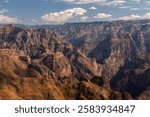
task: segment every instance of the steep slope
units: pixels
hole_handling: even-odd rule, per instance
[[[97,85],[88,80],[81,79],[83,80],[81,81],[74,77],[72,77],[72,82],[71,79],[66,81],[65,78],[60,76],[60,77],[53,76],[45,74],[43,73],[47,73],[53,70],[53,69],[46,66],[42,65],[36,66],[33,67],[33,64],[29,64],[26,60],[30,57],[25,56],[27,55],[22,51],[18,51],[6,49],[0,49],[0,99],[30,99],[28,100],[39,99],[45,100],[54,99],[106,99],[131,99],[130,95],[128,93],[124,93],[122,94],[118,92],[112,90],[108,88],[103,87],[103,85]],[[59,71],[61,68],[61,64],[59,64],[58,69]],[[58,55],[55,56],[58,57]]]
[[[111,85],[112,89],[117,90],[124,92],[125,91],[129,92],[132,96],[133,98],[137,98],[140,97],[140,99],[150,99],[149,96],[148,89],[150,85],[150,61],[146,59],[141,59],[139,58],[134,61],[131,61],[125,64],[112,79],[110,83],[111,83]]]
[[[149,46],[150,42],[149,36],[150,32],[150,21],[148,20],[142,20],[140,21],[124,21],[106,22],[102,22],[82,23],[72,23],[65,24],[54,29],[57,33],[61,35],[63,39],[69,42],[74,46],[78,48],[84,55],[90,58],[95,58],[97,63],[99,63],[105,65],[105,67],[110,69],[109,74],[113,74],[110,76],[106,76],[112,78],[113,77],[124,63],[129,60],[133,60],[142,55],[146,55],[149,54],[150,50]]]
[[[1,35],[2,39],[0,41],[0,47],[1,49],[5,49],[5,48],[17,51],[19,50],[23,51],[26,55],[30,57],[30,60],[26,60],[31,68],[38,70],[42,72],[46,71],[45,74],[51,75],[56,78],[61,77],[61,78],[66,77],[74,76],[78,78],[78,79],[82,78],[86,78],[90,79],[94,76],[99,76],[101,75],[100,71],[104,68],[100,65],[96,63],[95,59],[91,59],[82,54],[78,48],[73,47],[70,43],[66,42],[53,32],[48,30],[49,29],[40,29],[34,30],[36,29],[28,29],[26,30],[22,29],[13,27],[15,26],[10,25],[0,29],[2,33]],[[29,59],[27,58],[23,56],[24,57],[20,57],[20,59]],[[45,69],[50,69],[50,71],[49,71]]]

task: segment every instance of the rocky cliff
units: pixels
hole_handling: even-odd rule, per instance
[[[144,21],[126,21],[104,22],[80,23],[65,24],[58,26],[47,26],[27,28],[17,27],[12,25],[2,26],[0,28],[0,98],[3,99],[149,99],[150,95],[149,91],[150,85],[150,71],[149,73],[150,55],[150,23],[149,19]]]

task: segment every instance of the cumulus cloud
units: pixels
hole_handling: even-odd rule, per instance
[[[3,14],[8,12],[8,10],[6,9],[2,9],[1,11],[0,9],[0,14]]]
[[[107,5],[122,5],[128,1],[125,0],[60,0],[68,3],[79,4],[88,4],[93,3],[98,4],[105,5],[109,6]]]
[[[79,4],[84,4],[95,3],[99,3],[105,0],[62,0],[62,1],[70,3]]]
[[[87,11],[85,9],[81,8],[71,8],[73,9],[68,9],[64,11],[51,13],[43,15],[41,18],[44,22],[55,22],[62,23],[67,21],[72,18],[76,16],[80,16],[84,15]]]
[[[133,20],[146,19],[150,19],[150,12],[149,12],[145,14],[140,16],[141,15],[134,15],[134,14],[127,16],[120,17],[120,20]]]
[[[10,3],[10,1],[8,0],[4,0],[5,3]]]
[[[129,9],[131,10],[140,10],[140,8],[134,7],[132,8]]]
[[[88,9],[92,10],[96,10],[98,8],[94,7],[91,7]]]
[[[75,2],[77,0],[63,0],[61,1],[68,2]]]
[[[131,6],[120,6],[117,8],[124,9],[131,9]]]
[[[82,16],[84,17],[79,18],[84,21],[88,19],[90,17],[86,16]]]
[[[110,14],[100,13],[95,16],[93,17],[99,19],[104,19],[112,17],[112,15]]]
[[[124,0],[115,0],[108,2],[108,1],[103,3],[103,5],[107,5],[108,6],[113,5],[117,6],[117,5],[121,6],[119,5],[123,5],[127,2]]]
[[[12,17],[5,15],[7,12],[10,12],[6,9],[1,9],[0,12],[0,23],[13,23],[22,22],[17,19],[19,18],[13,17]]]
[[[31,22],[33,23],[37,23],[38,21],[39,20],[32,19]]]
[[[136,20],[142,18],[138,15],[131,15],[129,16],[124,16],[119,19],[123,20]]]
[[[150,12],[147,13],[142,16],[144,20],[145,19],[150,19]]]
[[[11,17],[2,15],[0,15],[0,23],[15,23],[19,22],[18,18]]]

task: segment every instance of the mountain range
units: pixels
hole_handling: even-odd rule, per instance
[[[36,99],[49,100],[70,99],[75,100],[79,99],[94,100],[115,100],[122,99],[120,100],[143,99],[150,99],[150,20],[138,20],[134,21],[123,21],[101,22],[77,23],[67,23],[63,25],[47,25],[37,26],[15,25],[1,25],[0,28],[0,99],[20,99],[24,100],[27,99],[32,100]]]

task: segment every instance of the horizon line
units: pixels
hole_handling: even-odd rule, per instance
[[[38,26],[47,25],[56,26],[68,24],[73,24],[84,23],[82,24],[87,23],[97,23],[95,22],[100,23],[102,23],[107,22],[105,23],[110,22],[108,23],[115,22],[120,22],[118,21],[123,22],[129,22],[133,21],[131,22],[140,21],[150,21],[150,19],[141,19],[137,20],[120,20],[106,21],[108,20],[104,21],[106,20],[102,21],[93,21],[85,22],[87,21],[83,22],[82,21],[80,22],[81,21],[77,22],[67,22],[58,24],[48,23],[43,24],[45,23],[37,24],[39,23],[35,24],[36,23],[32,24],[20,23],[0,23],[0,27],[2,25],[6,26],[7,25],[18,25],[31,26]]]

